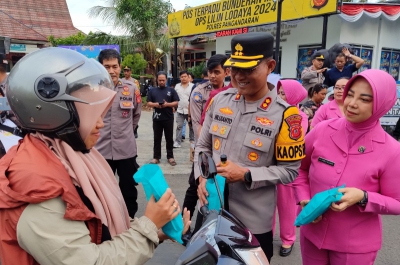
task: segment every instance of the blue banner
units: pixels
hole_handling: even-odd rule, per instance
[[[119,52],[120,52],[119,45],[92,45],[90,46],[57,46],[59,47],[74,50],[84,55],[89,58],[98,59],[99,52],[105,49],[114,49]]]
[[[383,50],[382,49],[380,62],[379,69],[384,71],[388,73],[389,73],[390,69],[391,55],[391,51]]]
[[[397,82],[399,78],[399,74],[400,68],[399,70],[400,62],[400,52],[392,52],[391,55],[391,62],[390,64],[389,75],[390,73]]]
[[[321,49],[321,47],[315,47],[311,48],[299,48],[298,51],[298,63],[297,67],[300,72],[301,73],[306,67],[311,66],[312,62],[311,57],[314,52]]]
[[[365,71],[363,70],[371,69],[371,65],[373,53],[373,50],[370,48],[363,48],[362,47],[360,56],[364,61],[365,62],[364,65],[360,68],[360,72]]]

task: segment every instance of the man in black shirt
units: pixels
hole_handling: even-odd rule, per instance
[[[158,86],[148,91],[147,100],[147,106],[154,108],[153,115],[153,127],[154,137],[153,158],[150,163],[157,164],[160,162],[161,156],[161,143],[163,130],[166,141],[167,158],[170,165],[175,166],[176,162],[173,155],[173,129],[174,119],[173,108],[177,108],[178,104],[179,98],[175,90],[166,86],[167,78],[167,74],[161,71],[157,73],[157,80]]]

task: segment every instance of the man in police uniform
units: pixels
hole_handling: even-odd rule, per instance
[[[195,164],[197,164],[198,154],[204,152],[211,154],[217,165],[218,173],[226,178],[228,198],[224,198],[229,211],[239,218],[250,230],[256,237],[269,260],[273,256],[272,233],[272,226],[274,213],[276,205],[276,184],[287,184],[295,180],[301,160],[304,156],[304,142],[301,125],[301,117],[296,107],[291,107],[278,97],[273,85],[266,81],[268,76],[275,67],[276,63],[272,58],[274,37],[268,33],[250,33],[234,37],[231,42],[232,55],[225,65],[231,68],[231,79],[233,87],[216,95],[208,108],[202,130],[196,145]],[[199,168],[195,166],[195,177],[200,182],[198,190],[199,199],[201,204],[207,203],[206,196],[205,181],[201,178]],[[228,158],[227,164],[221,167],[220,160],[221,154],[226,154]]]
[[[211,56],[207,62],[207,71],[208,81],[198,84],[193,90],[190,96],[189,103],[190,114],[188,119],[192,124],[194,133],[195,141],[197,141],[201,127],[200,123],[203,110],[211,92],[213,90],[219,89],[224,87],[224,79],[229,74],[229,70],[224,65],[228,57],[222,54],[218,54]],[[198,165],[193,163],[191,173],[189,177],[189,186],[186,192],[182,208],[186,208],[189,210],[192,218],[198,200],[197,193],[197,185],[194,176],[194,165]],[[198,216],[194,231],[195,233],[201,225],[202,217]],[[189,235],[190,238],[190,231],[188,231]]]
[[[212,90],[217,89],[224,87],[224,81],[225,77],[229,74],[229,69],[228,71],[224,64],[228,58],[227,56],[220,54],[212,55],[207,62],[208,81],[198,85],[194,88],[190,96],[190,117],[191,119],[195,137],[195,142],[198,138],[198,134],[201,128],[200,121],[202,112],[204,108],[204,105],[207,101]]]
[[[108,71],[114,83],[114,89],[117,93],[111,107],[103,119],[104,127],[100,132],[101,135],[96,147],[107,161],[114,173],[117,172],[119,179],[119,185],[127,207],[130,217],[133,218],[138,209],[137,200],[137,191],[133,177],[139,167],[136,162],[137,152],[136,139],[135,141],[134,130],[137,126],[140,118],[142,103],[140,93],[135,84],[130,81],[119,79],[121,68],[120,64],[121,60],[119,53],[112,49],[101,50],[99,57],[99,61]]]
[[[124,80],[130,81],[136,85],[137,89],[139,89],[139,93],[140,91],[140,85],[138,80],[132,77],[132,71],[130,67],[129,66],[125,66],[124,69]],[[138,124],[134,130],[135,139],[136,138],[138,138],[138,134],[137,131],[139,126]]]

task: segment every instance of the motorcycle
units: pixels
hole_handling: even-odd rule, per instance
[[[221,207],[219,211],[213,210],[209,210],[207,206],[202,206],[200,211],[203,215],[203,223],[200,229],[190,240],[187,244],[187,248],[181,255],[175,265],[188,265],[207,264],[211,265],[215,264],[222,265],[269,265],[269,262],[258,241],[248,228],[237,218],[223,208],[223,202],[219,186],[216,177],[217,173],[216,166],[212,158],[205,153],[201,151],[198,161],[202,177],[206,179],[214,179]]]

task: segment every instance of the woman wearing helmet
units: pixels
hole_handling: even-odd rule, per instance
[[[2,264],[143,264],[151,257],[157,244],[167,237],[158,230],[180,213],[179,205],[173,193],[169,189],[157,203],[153,199],[149,201],[144,216],[140,218],[130,219],[122,196],[115,178],[108,164],[96,149],[92,149],[100,135],[100,130],[104,125],[102,119],[113,100],[115,92],[110,89],[112,83],[106,70],[97,62],[71,50],[56,48],[46,48],[30,54],[21,59],[12,70],[8,79],[7,98],[19,124],[28,134],[4,156],[0,163],[0,247]],[[188,221],[188,212],[183,215]],[[187,230],[189,222],[185,222]]]

